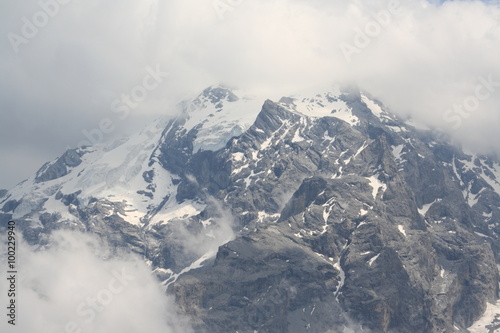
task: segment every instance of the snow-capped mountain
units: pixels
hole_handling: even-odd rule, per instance
[[[221,87],[210,87],[193,99],[181,103],[182,112],[175,119],[155,123],[127,139],[67,151],[61,157],[44,165],[37,174],[0,196],[1,222],[15,219],[29,242],[42,245],[49,242],[52,229],[71,228],[102,235],[117,252],[130,250],[143,256],[167,291],[174,294],[182,311],[191,317],[196,332],[343,332],[367,330],[374,332],[464,332],[497,327],[498,272],[500,225],[500,165],[494,158],[470,154],[432,137],[430,130],[420,129],[392,114],[383,104],[358,89],[333,87],[313,94],[299,94],[274,101]]]

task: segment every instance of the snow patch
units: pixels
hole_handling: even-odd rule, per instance
[[[401,145],[395,146],[392,147],[392,153],[394,157],[395,161],[401,163],[405,161],[402,157],[403,154],[402,151],[406,145],[402,144]]]
[[[195,269],[202,267],[204,263],[205,262],[209,259],[215,256],[217,252],[212,250],[206,253],[205,254],[195,261],[189,266],[180,271],[178,274],[172,274],[167,280],[163,281],[162,285],[164,286],[164,290],[167,290],[169,286],[177,280],[179,276],[188,272]]]
[[[453,170],[456,178],[458,179],[461,186],[464,186],[463,182],[459,173],[458,172],[457,166],[456,164],[456,160],[457,159],[453,158],[452,167]]]
[[[300,134],[300,129],[298,128],[295,132],[293,139],[292,137],[292,142],[295,143],[305,141],[305,137],[304,139]]]
[[[398,229],[400,233],[404,235],[406,238],[407,236],[405,229],[403,225],[398,225]]]
[[[258,214],[257,222],[260,223],[261,223],[270,218],[274,221],[273,222],[277,221],[280,215],[281,214],[275,213],[277,214],[269,214],[264,211],[259,211]]]
[[[274,136],[271,136],[268,138],[261,144],[260,149],[261,150],[266,150],[270,145],[272,141],[273,137]]]
[[[487,167],[483,165],[483,168],[487,168],[493,175],[493,177],[485,173],[482,177],[494,190],[496,193],[500,195],[500,167],[498,164],[494,164],[492,168],[488,167]]]
[[[377,260],[380,255],[380,253],[378,254],[373,257],[367,262],[369,266],[373,266],[371,265]]]
[[[474,195],[469,191],[467,198],[467,202],[469,206],[469,207],[473,207],[478,201],[481,194],[485,189],[486,188],[482,188],[478,193]]]
[[[355,159],[368,145],[368,144],[366,140],[363,144],[357,151],[353,156],[352,159]]]
[[[338,297],[339,293],[345,282],[345,273],[343,269],[340,264],[340,259],[332,266],[339,271],[339,275],[340,279],[339,285],[336,291],[336,298],[338,302]]]
[[[380,119],[389,118],[387,113],[384,111],[382,109],[377,103],[373,101],[363,94],[361,94],[361,99],[375,116],[376,116]]]
[[[249,164],[245,164],[240,167],[232,170],[231,174],[233,175],[236,174],[240,173],[242,170],[249,167]]]
[[[405,128],[398,126],[387,125],[388,128],[397,133],[406,132],[408,131]]]
[[[239,161],[243,161],[244,159],[244,154],[240,152],[238,152],[231,155],[233,156],[233,160],[239,162]]]
[[[331,91],[317,94],[313,97],[291,96],[292,102],[290,103],[280,103],[280,105],[292,111],[311,118],[334,117],[342,120],[351,125],[359,125],[361,120],[353,114],[351,109],[344,101],[340,99],[341,93],[338,88],[335,88]]]
[[[173,198],[172,202],[168,202],[162,210],[154,216],[155,217],[151,220],[151,224],[155,224],[160,223],[162,224],[167,223],[174,219],[181,218],[183,219],[198,215],[205,209],[206,205],[193,201],[187,200],[180,204],[176,202],[175,198]]]
[[[432,202],[427,204],[425,204],[421,207],[423,208],[419,208],[418,211],[420,214],[420,215],[425,216],[428,211],[433,204],[441,201],[441,199],[437,199]]]
[[[474,233],[479,236],[484,238],[488,238],[490,237],[486,235],[476,231]]]
[[[498,301],[495,304],[487,303],[487,307],[485,312],[482,317],[467,329],[472,333],[496,332],[500,332],[500,328],[496,328],[493,332],[488,326],[498,327],[499,323],[500,311],[500,305]]]
[[[382,192],[385,192],[387,185],[382,182],[378,179],[378,175],[373,175],[375,176],[367,177],[365,178],[368,179],[369,182],[371,187],[373,188],[372,193],[373,198],[376,199],[378,193],[382,188]]]
[[[205,91],[197,97],[187,102],[185,108],[185,113],[186,121],[183,126],[187,132],[195,128],[197,129],[197,134],[193,144],[193,153],[202,150],[217,150],[223,148],[232,137],[240,135],[252,125],[257,117],[262,108],[264,100],[250,96],[245,92],[237,90],[231,91],[237,97],[235,101],[227,96],[219,100],[214,102],[211,96],[207,96],[210,92]],[[226,89],[219,87],[211,89]]]

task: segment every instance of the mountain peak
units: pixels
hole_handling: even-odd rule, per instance
[[[211,103],[218,106],[220,102],[224,101],[231,102],[235,102],[239,100],[238,96],[235,95],[231,89],[218,85],[214,86],[211,86],[205,89],[198,97],[199,98],[202,96],[208,99]],[[222,105],[219,106],[222,108]]]
[[[182,114],[164,126],[157,123],[124,140],[68,151],[55,161],[45,164],[35,175],[0,198],[0,221],[16,220],[26,239],[33,244],[44,244],[54,230],[64,228],[77,229],[101,235],[118,251],[125,248],[145,258],[165,289],[174,292],[184,314],[193,316],[201,331],[226,331],[343,332],[348,327],[360,332],[361,327],[378,332],[452,332],[455,325],[464,331],[484,312],[486,302],[495,302],[498,292],[498,268],[500,241],[500,166],[497,161],[465,153],[449,144],[436,142],[427,131],[420,131],[400,120],[381,103],[360,90],[335,89],[290,95],[277,101],[214,85],[184,103]]]

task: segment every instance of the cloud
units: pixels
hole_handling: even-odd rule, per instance
[[[173,299],[161,291],[157,280],[152,277],[149,267],[139,258],[131,255],[113,256],[105,245],[88,235],[60,231],[53,233],[50,247],[44,249],[36,250],[18,239],[18,248],[17,261],[19,265],[17,279],[16,311],[17,315],[15,329],[8,324],[4,313],[0,326],[1,332],[39,333],[54,332],[95,332],[99,333],[120,332],[139,332],[188,333],[192,331],[187,320],[178,316]],[[5,302],[8,288],[6,278],[1,278],[0,283],[0,290]],[[2,267],[6,267],[5,258],[1,258]]]
[[[500,82],[500,70],[497,58],[500,53],[499,12],[497,5],[479,1],[434,1],[414,0],[400,1],[396,13],[389,12],[395,1],[327,0],[256,0],[120,1],[72,0],[60,5],[57,13],[16,51],[7,34],[12,33],[22,36],[24,19],[41,23],[39,1],[3,2],[0,32],[7,37],[2,40],[1,68],[4,74],[0,82],[2,119],[0,130],[1,152],[9,151],[11,163],[20,164],[22,156],[30,155],[26,146],[41,153],[30,158],[34,169],[46,160],[60,154],[68,145],[73,146],[85,138],[81,131],[96,128],[102,118],[110,118],[117,129],[105,139],[122,134],[161,114],[173,115],[175,102],[216,82],[254,91],[275,99],[294,91],[335,82],[354,82],[383,101],[397,113],[411,116],[422,122],[445,129],[457,140],[476,150],[500,151],[496,126],[499,122],[499,94],[496,90],[466,117],[461,114],[462,122],[457,129],[442,115],[472,94],[482,78],[492,77]],[[119,119],[111,107],[114,100],[141,84],[148,66],[158,66],[170,75],[125,119]],[[0,183],[11,185],[16,176],[2,172]],[[357,51],[347,58],[341,45],[356,46]],[[359,43],[359,34],[365,34],[369,33],[367,45]],[[389,11],[388,21],[380,20],[381,13]]]

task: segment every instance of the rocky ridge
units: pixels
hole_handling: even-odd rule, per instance
[[[368,330],[375,332],[466,332],[498,298],[498,261],[500,206],[500,166],[494,158],[468,154],[399,119],[373,98],[355,88],[335,88],[310,96],[289,96],[277,101],[252,99],[222,87],[211,87],[183,105],[181,116],[163,123],[159,122],[130,138],[104,145],[69,150],[58,159],[43,166],[34,176],[0,197],[0,222],[15,218],[29,242],[42,245],[50,241],[50,232],[65,227],[98,234],[109,241],[117,253],[130,250],[144,257],[167,290],[175,295],[181,311],[191,317],[197,332],[342,332]]]

